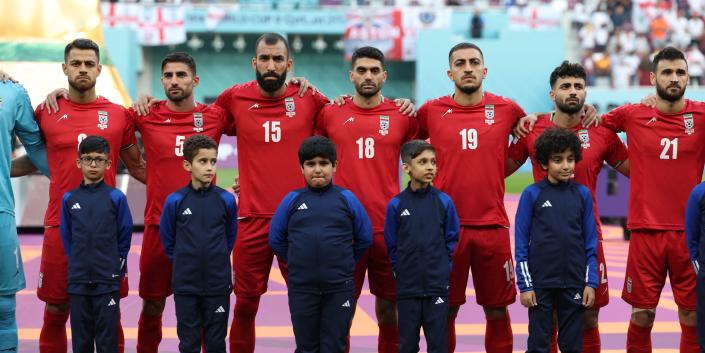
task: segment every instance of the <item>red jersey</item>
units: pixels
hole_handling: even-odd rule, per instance
[[[161,101],[151,107],[149,115],[143,117],[133,114],[135,127],[140,133],[143,139],[146,158],[146,182],[147,196],[144,217],[145,225],[159,225],[163,203],[169,194],[188,184],[191,179],[190,175],[183,167],[183,145],[186,139],[196,134],[206,135],[219,143],[223,134],[231,134],[228,129],[231,125],[226,112],[216,105],[206,105],[197,103],[194,110],[187,112],[174,112],[167,107],[166,101]]]
[[[119,155],[122,150],[136,143],[133,126],[125,108],[99,96],[95,101],[87,104],[79,104],[63,99],[58,101],[59,109],[58,113],[50,115],[40,107],[36,109],[35,116],[47,146],[47,158],[51,175],[49,201],[44,220],[45,226],[60,226],[60,214],[61,200],[65,192],[77,187],[83,180],[81,169],[76,166],[78,146],[82,140],[88,136],[97,135],[106,139],[110,146],[110,159],[112,163],[112,168],[105,170],[104,181],[111,186],[115,186]]]
[[[455,204],[462,225],[484,226],[489,225],[509,226],[503,198],[505,189],[504,179],[510,132],[517,121],[526,114],[515,102],[500,96],[485,92],[481,102],[472,106],[462,106],[456,103],[450,95],[432,100],[424,104],[418,111],[420,139],[429,137],[437,152],[438,173],[434,185],[451,196]]]
[[[237,144],[240,185],[239,217],[272,217],[278,205],[288,192],[305,185],[298,160],[298,149],[303,140],[313,134],[316,115],[328,102],[327,98],[318,92],[314,94],[309,89],[303,98],[298,95],[299,85],[288,85],[284,95],[276,98],[265,97],[260,93],[257,81],[251,81],[246,83],[235,85],[225,90],[217,99],[215,104],[226,110],[234,119],[237,136]]]
[[[401,114],[395,102],[385,99],[379,106],[369,109],[363,109],[354,104],[351,98],[342,106],[328,105],[319,114],[317,124],[317,133],[330,138],[336,146],[337,156],[336,184],[349,189],[359,198],[371,219],[375,231],[383,231],[387,204],[400,191],[399,168],[400,150],[403,143],[414,138],[418,131],[417,119]]]
[[[574,176],[575,181],[588,187],[592,194],[594,210],[598,226],[600,224],[596,196],[596,184],[598,176],[605,162],[616,168],[628,159],[628,151],[624,144],[614,132],[602,126],[585,128],[581,123],[570,129],[578,136],[582,143],[582,160],[575,165]],[[546,171],[535,159],[535,143],[539,136],[547,129],[556,126],[552,120],[552,114],[546,114],[538,117],[533,130],[524,138],[520,139],[514,144],[509,147],[509,157],[519,164],[523,164],[527,157],[531,159],[534,180],[538,181],[546,178]],[[598,234],[601,238],[601,227],[598,227]]]
[[[619,107],[603,116],[603,125],[615,131],[626,131],[629,148],[630,174],[631,184],[628,217],[628,228],[633,229],[684,230],[685,207],[691,190],[702,180],[703,167],[705,163],[705,103],[685,100],[684,110],[674,114],[667,114],[641,104],[630,104]]]

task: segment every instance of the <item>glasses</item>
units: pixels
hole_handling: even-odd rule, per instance
[[[96,165],[96,166],[101,167],[106,165],[106,163],[110,160],[102,158],[81,157],[79,159],[84,166],[90,166],[94,161]]]

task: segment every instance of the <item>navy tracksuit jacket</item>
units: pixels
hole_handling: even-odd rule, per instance
[[[705,183],[701,183],[695,187],[692,191],[688,201],[686,211],[685,227],[686,242],[688,249],[690,258],[693,264],[696,276],[697,308],[696,306],[697,320],[698,341],[701,352],[705,351],[705,271],[701,271],[701,267],[705,264]]]
[[[356,262],[372,243],[371,223],[364,209],[352,192],[332,184],[322,188],[305,187],[288,193],[278,207],[270,225],[269,243],[276,255],[287,262],[288,274],[289,303],[297,348],[296,352],[304,353],[315,352],[333,353],[346,351],[346,337],[351,322],[354,305],[354,271]]]
[[[432,186],[414,191],[409,186],[389,202],[386,215],[384,236],[390,261],[394,269],[396,281],[400,348],[400,353],[419,352],[419,330],[423,327],[429,353],[447,352],[448,348],[447,340],[448,292],[452,253],[458,240],[459,230],[459,219],[454,205],[449,196]]]
[[[180,341],[179,350],[183,353],[196,353],[201,351],[202,336],[206,353],[225,352],[225,340],[229,311],[229,298],[232,287],[232,281],[230,257],[234,244],[237,231],[237,208],[235,198],[232,194],[214,185],[195,190],[191,183],[168,196],[164,205],[160,222],[160,236],[167,256],[172,262],[172,289],[174,293],[177,321],[177,332]]]
[[[77,188],[65,193],[62,200],[61,221],[60,231],[64,248],[68,258],[68,285],[67,290],[70,296],[70,307],[71,325],[73,334],[72,343],[73,351],[77,353],[93,352],[94,342],[99,352],[117,352],[118,337],[117,326],[119,314],[119,297],[120,282],[126,271],[126,260],[130,247],[133,223],[125,194],[101,181],[94,184],[82,184]]]
[[[571,181],[552,184],[545,179],[526,188],[522,194],[517,211],[515,226],[515,248],[517,283],[521,293],[533,290],[536,294],[538,306],[529,309],[529,337],[526,352],[549,352],[549,341],[553,325],[552,313],[555,301],[558,315],[559,345],[561,352],[580,352],[582,348],[582,330],[583,316],[582,297],[585,286],[597,288],[597,233],[591,194],[587,187]]]

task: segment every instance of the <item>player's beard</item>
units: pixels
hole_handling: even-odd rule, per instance
[[[287,71],[284,71],[281,75],[271,72],[262,74],[258,70],[256,73],[256,78],[259,85],[265,92],[273,93],[280,89],[284,84],[286,80],[287,75]],[[267,80],[268,77],[275,77],[277,80]]]
[[[581,99],[578,103],[573,105],[566,103],[566,100],[561,101],[563,102],[556,101],[556,105],[557,109],[564,113],[569,114],[574,114],[579,112],[583,109],[584,103]]]
[[[465,94],[469,95],[473,94],[479,90],[481,86],[481,84],[475,85],[469,85],[463,86],[456,84],[456,86],[459,90]]]
[[[364,90],[363,87],[364,84],[367,83],[369,84],[369,82],[364,82],[360,84],[355,86],[356,92],[361,96],[365,98],[370,98],[374,96],[380,91],[381,87],[377,85],[375,85],[374,89],[370,90]]]
[[[77,83],[78,79],[73,79],[75,80],[69,80],[69,83],[70,87],[77,91],[81,93],[87,92],[95,87],[96,81],[92,81],[88,79],[87,83]]]
[[[168,99],[173,102],[180,102],[182,101],[191,95],[192,91],[182,89],[180,93],[173,94],[169,91],[167,90],[166,94]]]
[[[672,103],[677,101],[682,98],[685,92],[686,88],[685,86],[682,87],[679,92],[678,92],[674,94],[669,93],[668,88],[670,85],[666,87],[665,88],[657,84],[656,87],[657,94],[660,98]]]

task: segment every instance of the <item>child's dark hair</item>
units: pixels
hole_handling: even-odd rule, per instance
[[[79,145],[78,152],[79,157],[84,154],[93,153],[99,153],[104,154],[108,156],[110,155],[110,147],[108,141],[104,138],[100,136],[92,135],[82,140]]]
[[[575,161],[578,162],[582,159],[582,146],[580,141],[573,131],[563,128],[550,128],[545,131],[539,136],[534,145],[536,160],[543,165],[547,165],[552,154],[561,153],[567,150],[570,150],[574,153]]]
[[[192,162],[195,157],[200,149],[211,149],[218,150],[218,146],[216,142],[208,136],[202,135],[193,135],[187,139],[184,143],[183,150],[184,159],[187,161]]]
[[[423,140],[415,140],[409,141],[402,145],[401,150],[401,156],[402,162],[407,164],[411,164],[411,161],[425,151],[429,150],[435,153],[435,148],[429,143]]]
[[[313,158],[319,157],[330,160],[330,162],[335,166],[337,158],[336,153],[336,148],[333,142],[328,138],[321,136],[312,136],[303,141],[299,148],[298,154],[300,165],[303,166],[305,161],[315,159]]]

